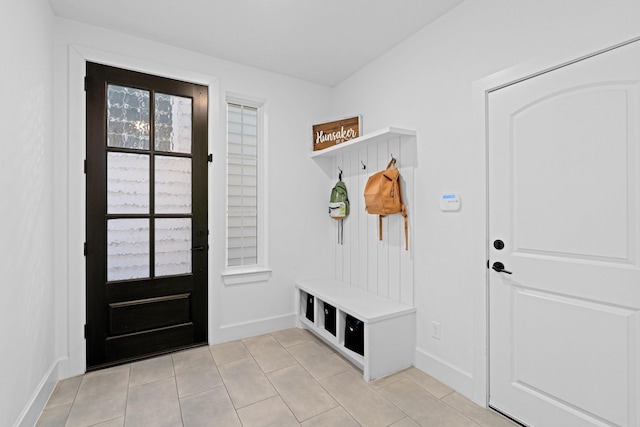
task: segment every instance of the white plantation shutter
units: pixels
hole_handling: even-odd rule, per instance
[[[227,266],[255,266],[258,262],[258,113],[257,108],[232,103],[228,103],[228,126],[227,203]]]

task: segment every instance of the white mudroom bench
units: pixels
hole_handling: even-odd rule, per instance
[[[329,279],[298,280],[295,284],[298,326],[308,329],[357,366],[363,370],[363,377],[365,381],[375,380],[412,366],[415,352],[416,308],[377,295],[362,289]],[[363,354],[353,351],[345,346],[345,329],[348,315],[359,320],[364,324],[364,339]],[[325,304],[335,308],[335,335],[325,328]],[[309,295],[314,297],[312,321],[307,318],[307,302]],[[328,325],[333,324],[332,320],[328,318]]]

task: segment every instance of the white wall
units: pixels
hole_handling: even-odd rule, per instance
[[[59,263],[66,266],[56,275],[56,286],[60,292],[56,302],[61,309],[58,314],[59,350],[68,360],[60,371],[63,377],[83,372],[85,364],[84,340],[82,334],[85,315],[84,297],[85,293],[83,244],[84,240],[84,175],[81,168],[84,155],[84,93],[82,89],[85,59],[108,64],[210,85],[210,149],[215,160],[210,170],[209,193],[210,250],[209,254],[210,342],[215,343],[295,326],[293,284],[295,278],[326,269],[329,255],[316,249],[323,240],[325,219],[326,199],[315,194],[328,194],[321,169],[309,158],[312,143],[310,126],[318,117],[327,117],[331,93],[329,88],[243,66],[119,33],[62,19],[56,19],[55,78],[57,108],[55,112],[55,142],[60,151],[55,161],[60,173],[56,174],[56,241],[60,243]],[[267,128],[269,265],[274,272],[267,282],[224,286],[220,275],[225,264],[225,161],[226,121],[225,98],[227,93],[264,99]]]
[[[482,111],[474,110],[472,87],[474,81],[512,66],[551,55],[568,60],[640,35],[640,1],[603,2],[598,0],[583,0],[520,2],[505,0],[470,1],[466,2],[337,86],[334,91],[333,110],[336,115],[362,113],[365,133],[387,126],[400,126],[417,130],[417,166],[415,172],[415,201],[412,213],[415,256],[415,298],[418,309],[417,366],[482,404],[485,397],[485,372],[482,336],[479,341],[475,335],[485,333],[476,326],[483,316],[486,273],[486,201],[484,141],[474,132],[474,121]],[[463,209],[457,213],[439,212],[438,199],[442,192],[460,192]],[[441,323],[441,341],[431,338],[431,321]]]
[[[0,164],[0,297],[0,325],[1,353],[0,376],[3,384],[0,388],[0,425],[7,426],[20,422],[33,423],[38,414],[27,413],[26,408],[32,404],[36,407],[44,402],[36,402],[39,389],[50,393],[56,372],[54,316],[53,252],[52,183],[53,166],[52,121],[52,53],[53,15],[46,0],[24,2],[14,0],[0,2],[0,56],[2,63],[0,67],[0,126],[2,130]]]
[[[28,408],[35,408],[59,370],[62,378],[84,371],[84,258],[81,251],[84,238],[84,139],[82,75],[84,58],[211,84],[212,151],[216,160],[211,173],[210,338],[213,343],[261,332],[261,328],[293,326],[293,279],[322,274],[329,262],[326,247],[326,202],[332,182],[308,156],[311,124],[323,119],[362,113],[365,133],[391,125],[417,129],[418,150],[415,172],[415,201],[411,211],[415,274],[415,300],[418,307],[417,365],[470,397],[482,382],[477,358],[482,349],[474,348],[476,315],[484,310],[477,296],[485,286],[486,216],[484,146],[472,130],[476,114],[472,101],[472,82],[489,74],[552,52],[569,59],[638,35],[640,2],[585,0],[515,2],[508,0],[468,1],[336,87],[330,104],[330,89],[102,29],[57,19],[52,26],[52,16],[46,1],[21,2],[14,0],[0,5],[0,54],[4,61],[0,71],[3,100],[0,111],[3,134],[0,173],[1,216],[0,231],[0,266],[3,273],[0,304],[4,388],[0,388],[0,425],[29,420]],[[269,260],[274,274],[267,283],[224,286],[219,275],[224,263],[224,127],[224,95],[229,92],[265,99],[269,130]],[[463,211],[452,214],[440,213],[437,202],[442,190],[462,193]],[[442,340],[432,340],[429,326],[432,320],[440,321]],[[49,40],[55,34],[53,49]]]

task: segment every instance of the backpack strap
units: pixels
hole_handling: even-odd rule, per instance
[[[404,218],[405,242],[405,250],[408,251],[408,217],[404,204],[402,206],[402,215]]]
[[[402,215],[404,219],[405,242],[405,250],[408,251],[408,216],[405,208],[403,204],[402,211]],[[383,215],[379,215],[379,240],[381,241],[383,240],[382,235],[382,221]]]
[[[404,219],[405,243],[405,250],[408,251],[408,217],[405,206],[402,200],[402,192],[398,190],[401,205],[402,207],[401,213]],[[381,241],[383,240],[382,233],[382,219],[383,215],[379,215],[379,240]],[[390,169],[393,164],[395,166],[396,160],[393,156],[385,169]]]
[[[401,215],[402,215],[404,219],[405,241],[405,250],[408,251],[408,217],[405,206],[402,199],[402,192],[398,190],[398,194],[401,205]],[[395,159],[392,159],[392,162],[395,162]]]

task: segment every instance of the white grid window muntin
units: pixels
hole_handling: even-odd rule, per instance
[[[227,267],[242,267],[258,265],[258,214],[259,210],[258,201],[259,170],[258,147],[258,109],[254,107],[228,102],[227,107],[227,207]]]

